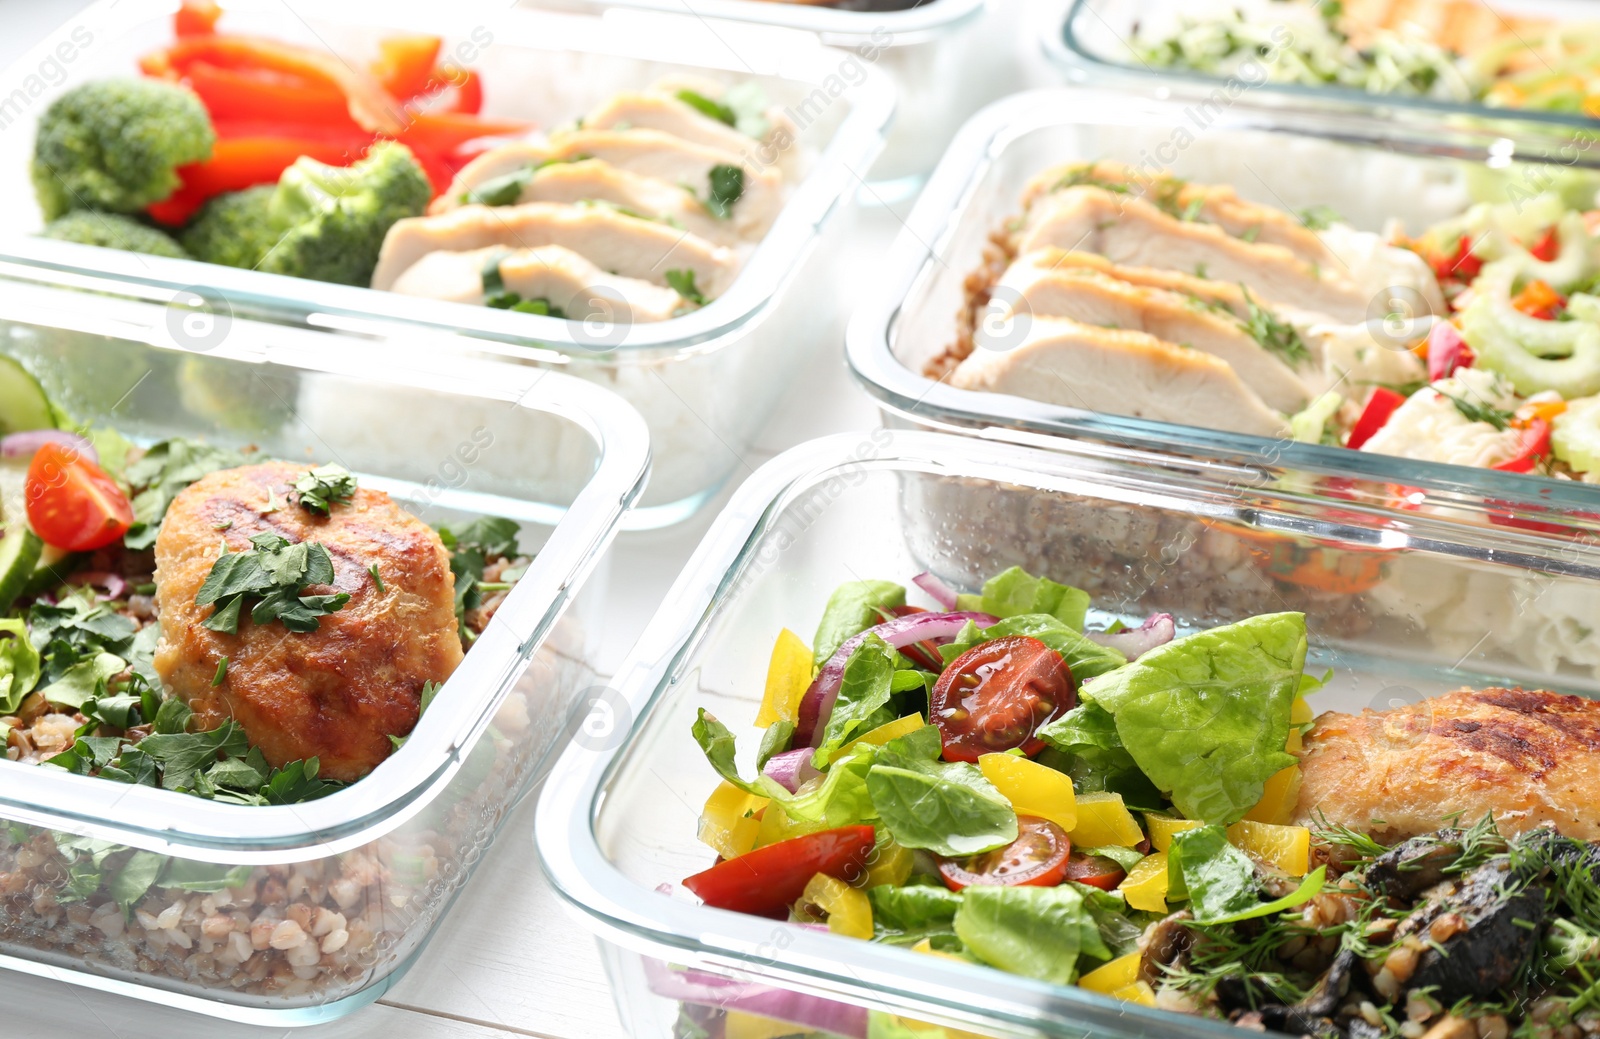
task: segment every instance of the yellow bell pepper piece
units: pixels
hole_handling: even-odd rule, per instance
[[[1097,992],[1110,994],[1137,982],[1141,956],[1136,952],[1119,957],[1080,977],[1078,981],[1078,986]]]
[[[1291,727],[1286,744],[1286,749],[1289,753],[1298,754],[1303,750],[1303,737],[1299,727],[1313,720],[1314,715],[1307,701],[1303,697],[1298,697],[1292,702],[1290,723]]]
[[[830,764],[846,756],[859,744],[882,746],[892,740],[906,735],[923,727],[925,723],[921,714],[913,714],[879,726],[848,742],[835,751],[830,758]]]
[[[886,1019],[916,1039],[991,1039],[989,1037],[966,1031],[908,1018],[888,1015]],[[936,951],[934,955],[947,955]],[[949,957],[957,960],[961,957]]]
[[[1256,855],[1292,876],[1301,877],[1309,871],[1309,831],[1306,827],[1278,825],[1249,821],[1241,821],[1230,826],[1227,831],[1230,841],[1237,846]]]
[[[1112,992],[1111,995],[1126,1002],[1131,1002],[1148,1007],[1154,1007],[1156,1003],[1155,992],[1149,984],[1141,980]]]
[[[1267,780],[1262,798],[1244,818],[1248,821],[1283,825],[1289,823],[1297,805],[1301,782],[1301,770],[1297,764],[1279,771]]]
[[[1172,840],[1177,833],[1204,825],[1197,821],[1171,818],[1146,812],[1145,821],[1148,828],[1151,845],[1156,851],[1165,852],[1170,851]]]
[[[869,861],[866,877],[862,887],[868,889],[886,884],[902,886],[910,876],[914,865],[914,854],[908,849],[887,837],[880,830],[879,843]]]
[[[865,893],[827,874],[817,873],[808,883],[801,897],[801,901],[811,904],[827,914],[827,926],[832,933],[869,940],[873,937],[873,922],[871,905]]]
[[[768,805],[769,799],[750,794],[725,781],[717,786],[705,804],[699,823],[698,836],[700,841],[717,851],[724,858],[735,858],[748,852],[755,847],[762,820],[755,818],[755,813]]]
[[[766,1017],[730,1009],[726,1011],[723,1034],[728,1039],[777,1039],[805,1034],[808,1030],[803,1026]]]
[[[1162,913],[1167,912],[1166,899],[1169,884],[1168,857],[1167,852],[1154,852],[1136,863],[1119,886],[1129,906],[1138,910]]]
[[[1076,798],[1077,824],[1068,834],[1074,847],[1097,847],[1110,845],[1128,847],[1137,846],[1146,835],[1126,807],[1120,794],[1102,792],[1081,794]]]
[[[797,721],[798,706],[812,680],[812,652],[798,636],[788,629],[783,629],[778,636],[771,655],[762,703],[754,723],[758,727],[765,728],[780,720]]]
[[[813,822],[790,819],[780,805],[769,804],[760,821],[755,843],[755,847],[764,847],[786,839],[820,831],[829,827],[825,820]]]
[[[1040,817],[1055,823],[1069,833],[1078,826],[1077,801],[1070,778],[1065,774],[1023,757],[1000,753],[992,753],[979,756],[978,765],[984,777],[1008,799],[1018,814]]]

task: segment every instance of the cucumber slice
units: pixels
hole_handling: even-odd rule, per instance
[[[39,563],[44,545],[40,538],[24,525],[16,525],[0,539],[0,610],[9,610],[12,604],[22,592],[34,574]]]
[[[86,553],[76,553],[45,544],[32,570],[22,587],[20,594],[26,596],[36,596],[56,589],[65,583],[67,579],[80,565]]]
[[[35,429],[57,428],[57,413],[39,381],[14,358],[0,354],[0,435]]]

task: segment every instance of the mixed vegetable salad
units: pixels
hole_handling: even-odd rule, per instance
[[[110,427],[80,425],[50,400],[34,377],[11,358],[0,358],[0,462],[0,736],[9,760],[243,805],[286,804],[321,798],[360,776],[372,762],[332,768],[294,743],[297,685],[256,651],[266,645],[294,667],[291,647],[315,647],[328,618],[385,594],[384,572],[398,588],[413,583],[414,576],[374,561],[353,595],[347,574],[360,557],[360,546],[337,542],[342,518],[359,506],[369,533],[383,526],[396,545],[406,533],[383,514],[394,507],[341,466],[255,462],[246,453],[181,437],[138,446]],[[367,712],[402,726],[377,739],[384,752],[396,748],[528,564],[517,548],[518,524],[489,516],[437,532],[409,517],[412,539],[442,543],[444,616],[455,608],[448,639],[461,641],[404,711],[384,717],[377,683],[362,690]],[[182,552],[180,538],[202,541],[192,602],[177,603],[158,586],[163,527],[189,487],[204,479],[229,519],[173,533],[172,547]],[[340,673],[312,674],[323,690],[318,724],[336,746],[363,724],[341,714],[342,681],[364,682],[361,639],[340,638]],[[286,473],[286,493],[265,493],[240,510],[226,481],[247,477],[264,466]],[[182,612],[182,640],[214,639],[234,656],[196,658],[176,638],[162,643],[163,608]],[[246,711],[251,684],[280,712]],[[232,547],[228,537],[256,525],[265,529]],[[396,698],[403,709],[411,679],[398,674]],[[382,633],[384,616],[369,609],[363,623]],[[301,528],[325,531],[320,539],[282,537]],[[204,681],[185,682],[180,672],[197,667]],[[240,717],[218,716],[214,696]],[[391,644],[380,651],[393,662],[400,656]]]
[[[987,581],[979,595],[957,594],[930,573],[914,579],[936,605],[912,607],[900,583],[854,580],[833,592],[810,647],[787,629],[777,639],[756,725],[762,729],[753,778],[741,771],[733,732],[702,708],[692,734],[721,780],[705,804],[698,834],[719,860],[681,883],[706,904],[1083,988],[1149,1006],[1205,1014],[1297,1035],[1420,1038],[1433,1024],[1466,1020],[1472,1036],[1600,1023],[1586,1008],[1600,991],[1588,961],[1600,943],[1593,877],[1600,851],[1543,827],[1505,841],[1490,819],[1384,847],[1364,832],[1317,824],[1298,805],[1301,740],[1313,717],[1305,699],[1325,681],[1306,673],[1307,635],[1303,614],[1274,613],[1180,636],[1170,615],[1156,615],[1137,627],[1087,628],[1087,594],[1013,568]],[[684,1001],[681,1036],[944,1035],[881,1015],[815,1006],[696,974],[659,971],[651,987]],[[1510,913],[1528,916],[1528,935],[1511,927]],[[1483,942],[1491,917],[1499,937]]]
[[[1558,23],[1496,11],[1486,5],[1459,0],[1425,0],[1419,3],[1390,0],[1278,0],[1248,8],[1232,5],[1201,15],[1186,11],[1178,25],[1153,31],[1136,23],[1129,50],[1148,67],[1177,69],[1227,77],[1261,68],[1269,81],[1317,87],[1330,86],[1455,102],[1479,102],[1490,107],[1524,109],[1600,117],[1600,97],[1593,74],[1600,63],[1600,25],[1586,22]]]

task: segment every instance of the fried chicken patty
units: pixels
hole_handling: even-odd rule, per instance
[[[1550,822],[1564,835],[1581,840],[1600,839],[1600,701],[1545,691],[1492,688],[1459,690],[1389,711],[1363,710],[1358,716],[1331,712],[1321,715],[1303,741],[1301,787],[1294,821],[1310,826],[1323,820],[1395,840],[1433,832],[1456,812],[1465,826],[1492,812],[1502,833],[1511,836]]]
[[[153,665],[164,682],[196,712],[195,727],[206,731],[234,718],[272,765],[317,756],[323,777],[348,781],[364,776],[391,752],[390,736],[406,736],[417,722],[424,683],[445,681],[462,659],[449,554],[435,531],[378,491],[358,487],[350,502],[334,504],[326,517],[298,505],[292,486],[311,467],[283,462],[267,462],[211,473],[175,496],[155,543],[157,597],[162,633]],[[214,608],[194,601],[225,543],[230,552],[251,550],[250,537],[269,531],[293,542],[314,541],[326,547],[336,572],[332,587],[308,586],[305,594],[349,593],[344,608],[321,618],[315,632],[293,633],[277,621],[257,626],[243,609],[236,636],[202,627]],[[223,657],[228,661],[219,685],[212,685]]]

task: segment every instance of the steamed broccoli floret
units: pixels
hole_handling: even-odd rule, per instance
[[[204,105],[190,90],[158,80],[127,78],[96,81],[74,88],[55,100],[40,118],[31,169],[37,199],[48,221],[76,208],[132,213],[168,197],[180,186],[177,167],[209,158],[216,138]]]
[[[189,258],[189,254],[172,238],[163,232],[122,214],[92,212],[79,210],[69,213],[51,222],[41,233],[41,237],[174,258]]]
[[[349,285],[369,286],[386,232],[399,219],[421,215],[432,197],[432,185],[408,148],[395,142],[383,141],[373,145],[364,159],[348,167],[333,167],[303,156],[282,174],[268,208],[269,224],[279,235],[258,266],[260,270]]]
[[[277,242],[281,232],[275,228],[270,209],[277,185],[267,184],[218,195],[208,201],[181,236],[182,246],[196,258],[208,262],[249,269],[256,268],[267,251]]]

